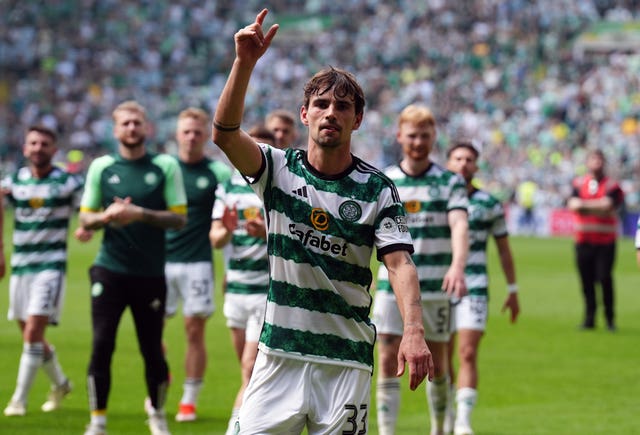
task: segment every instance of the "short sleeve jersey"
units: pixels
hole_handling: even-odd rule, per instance
[[[465,182],[462,177],[433,162],[424,173],[416,176],[407,175],[398,164],[385,169],[385,173],[396,185],[407,214],[407,222],[413,241],[415,249],[413,260],[416,265],[423,299],[445,298],[449,297],[441,291],[443,278],[452,261],[451,232],[448,222],[448,213],[455,209],[467,210],[469,202]],[[388,272],[384,265],[380,265],[377,286],[378,291],[392,292],[388,277]]]
[[[489,237],[500,238],[508,235],[504,211],[501,203],[487,192],[480,190],[475,190],[469,197],[469,236],[470,246],[465,272],[467,288],[470,295],[488,296],[487,247]]]
[[[267,220],[270,279],[265,318],[259,346],[263,352],[301,360],[345,366],[372,371],[375,329],[369,318],[371,296],[369,292],[372,278],[370,263],[373,247],[377,248],[378,258],[395,250],[413,251],[404,213],[396,188],[384,174],[355,156],[350,167],[340,174],[331,177],[320,174],[308,164],[306,151],[298,149],[280,150],[261,144],[264,158],[263,168],[252,186],[264,204]]]
[[[186,198],[181,171],[176,159],[168,155],[147,153],[141,159],[129,160],[122,158],[119,154],[102,156],[94,160],[88,169],[84,192],[81,203],[81,211],[97,211],[107,208],[113,201],[114,197],[125,198],[130,197],[133,204],[154,210],[170,210],[181,214],[186,214]],[[103,241],[94,264],[122,274],[141,276],[163,276],[165,261],[165,230],[138,221],[122,227],[107,225],[104,230]]]
[[[262,238],[249,235],[246,230],[246,223],[248,219],[254,218],[262,214],[262,202],[237,170],[228,181],[219,185],[217,191],[212,213],[212,219],[221,219],[226,205],[229,209],[235,206],[238,214],[238,224],[232,235],[227,251],[226,286],[226,293],[247,294],[266,293],[269,280],[267,249],[266,241]]]
[[[46,176],[40,179],[33,176],[29,167],[22,167],[13,175],[5,178],[2,182],[2,187],[8,190],[8,199],[15,205],[13,241],[14,248],[11,260],[12,274],[19,275],[39,272],[43,270],[65,270],[67,258],[67,241],[69,221],[77,206],[82,186],[81,178],[56,167]]]
[[[178,160],[183,177],[187,200],[187,224],[181,230],[170,230],[166,231],[167,262],[191,262],[212,261],[212,250],[208,235],[211,225],[211,212],[215,197],[215,192],[219,184],[225,181],[230,177],[231,169],[221,162],[206,158],[197,163],[189,164]]]

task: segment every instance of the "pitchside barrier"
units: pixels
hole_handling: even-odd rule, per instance
[[[574,223],[574,218],[573,213],[565,208],[557,208],[541,207],[533,210],[529,219],[526,218],[523,209],[517,205],[511,204],[505,206],[505,210],[507,218],[507,224],[510,234],[517,235],[548,236],[569,237],[573,235]],[[624,237],[635,237],[638,218],[640,213],[626,211],[620,217],[620,235]]]

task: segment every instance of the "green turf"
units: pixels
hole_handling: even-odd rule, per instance
[[[575,274],[571,241],[567,239],[512,238],[520,289],[522,314],[517,325],[509,325],[506,315],[499,314],[506,287],[492,246],[490,267],[493,285],[488,333],[481,346],[479,400],[473,419],[476,435],[592,434],[640,434],[637,421],[637,399],[640,395],[638,364],[640,360],[640,296],[633,244],[628,238],[619,244],[616,277],[619,332],[612,334],[600,328],[591,332],[579,332],[576,327],[580,320],[581,302]],[[84,246],[71,239],[67,294],[60,327],[49,329],[47,336],[57,347],[60,360],[76,387],[60,411],[46,415],[38,409],[46,397],[48,386],[44,374],[39,373],[31,392],[27,417],[9,418],[0,415],[0,434],[80,434],[88,420],[85,375],[90,350],[89,293],[87,270],[94,256],[101,234],[94,241]],[[198,422],[179,424],[170,419],[170,428],[174,434],[223,434],[239,381],[239,371],[221,312],[221,294],[218,288],[216,295],[218,310],[208,324],[209,363],[198,411]],[[109,434],[147,434],[142,406],[145,395],[142,364],[128,311],[121,324],[113,364],[113,379],[109,405]],[[0,406],[4,406],[12,394],[22,344],[17,327],[5,320],[0,329]],[[166,334],[169,361],[173,376],[168,402],[168,409],[173,419],[183,380],[182,359],[185,346],[180,317],[168,322]],[[424,387],[411,393],[403,380],[403,394],[398,434],[427,434],[428,418]],[[8,277],[0,283],[0,313],[6,314]],[[371,434],[377,434],[373,399],[369,421]],[[11,226],[9,221],[5,226],[7,234]],[[10,239],[6,233],[7,249]]]

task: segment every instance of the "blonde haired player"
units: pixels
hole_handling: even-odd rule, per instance
[[[429,382],[426,389],[431,421],[431,435],[442,435],[449,386],[447,352],[449,338],[450,296],[462,297],[466,292],[464,269],[468,251],[467,198],[464,179],[432,161],[430,155],[436,143],[436,121],[430,109],[421,105],[409,105],[399,114],[396,138],[402,149],[403,155],[401,162],[388,168],[384,172],[396,185],[407,215],[408,226],[414,243],[415,251],[412,256],[417,268],[422,299],[422,307],[425,337],[434,357],[435,373],[433,382]],[[387,268],[381,265],[379,270],[373,317],[378,333],[379,368],[376,396],[380,435],[394,434],[400,402],[400,380],[395,376],[398,347],[403,326]]]

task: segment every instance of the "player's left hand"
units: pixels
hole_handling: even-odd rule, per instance
[[[260,216],[261,217],[254,218],[247,221],[245,227],[247,232],[250,236],[259,238],[266,239],[266,228],[264,219]]]
[[[458,297],[456,298],[461,298],[467,294],[467,290],[464,272],[464,270],[459,270],[453,267],[450,267],[445,275],[443,279],[442,290],[448,294],[448,295]]]
[[[421,327],[416,329],[414,334],[411,328],[405,326],[405,328],[399,348],[397,357],[398,369],[396,376],[400,377],[404,374],[405,364],[409,367],[410,389],[415,390],[422,382],[426,376],[430,382],[435,373],[433,358],[424,338],[424,329]]]
[[[114,226],[125,226],[131,223],[142,219],[142,208],[133,204],[131,198],[127,197],[123,199],[118,197],[114,197],[114,202],[110,204],[104,212],[105,222]]]
[[[74,232],[74,238],[79,241],[81,242],[85,242],[89,241],[93,237],[94,231],[92,230],[85,229],[84,227],[80,226]]]
[[[508,308],[510,311],[510,319],[511,323],[515,323],[520,311],[518,298],[516,293],[509,293],[508,297],[502,307],[501,312],[504,313]]]

